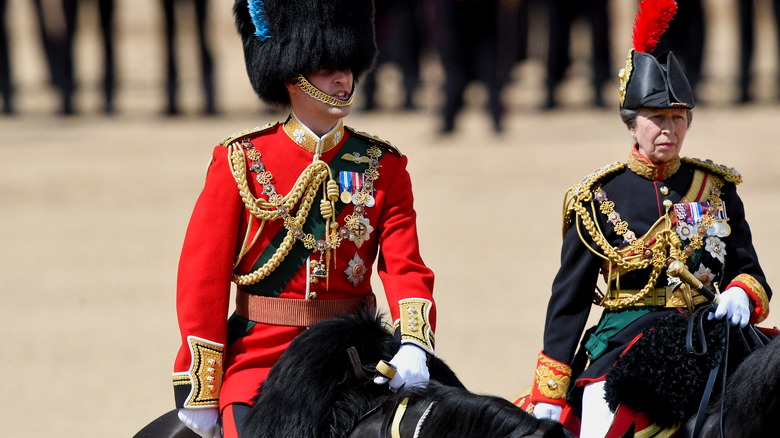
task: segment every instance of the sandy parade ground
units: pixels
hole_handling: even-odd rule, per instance
[[[179,340],[174,308],[176,266],[185,228],[213,146],[226,135],[285,117],[260,107],[246,80],[238,40],[231,27],[228,2],[213,2],[212,29],[218,64],[220,117],[201,117],[195,52],[190,35],[182,38],[183,117],[163,117],[161,34],[157,5],[150,0],[118,3],[120,87],[117,116],[100,115],[99,65],[95,11],[86,8],[78,47],[81,78],[78,116],[58,118],[56,97],[47,87],[29,5],[18,0],[9,5],[19,115],[0,118],[0,328],[4,341],[4,397],[0,401],[5,437],[129,437],[150,420],[173,407],[170,374]],[[536,111],[542,95],[540,61],[519,65],[507,93],[506,133],[494,135],[481,108],[485,93],[477,87],[469,91],[469,103],[453,136],[437,134],[440,70],[433,64],[426,69],[419,110],[405,113],[391,108],[398,107],[397,72],[384,70],[386,110],[372,113],[352,112],[346,124],[389,140],[410,158],[423,257],[437,274],[436,292],[439,314],[437,349],[472,391],[510,397],[530,384],[541,339],[546,303],[559,258],[562,198],[564,191],[596,167],[627,157],[630,140],[614,109],[594,110],[586,106],[585,77],[574,77],[563,86],[564,108],[550,112]],[[710,0],[712,21],[702,98],[682,155],[706,158],[735,167],[745,176],[740,191],[754,235],[754,241],[770,283],[780,280],[780,255],[777,229],[780,216],[780,163],[775,150],[780,108],[774,100],[774,46],[759,43],[756,104],[732,106],[734,69],[732,60],[735,41],[729,1]],[[628,47],[627,24],[617,19],[615,62],[621,63]],[[587,68],[576,63],[572,76],[587,75]],[[777,312],[762,325],[780,325]],[[774,34],[767,22],[759,30]]]

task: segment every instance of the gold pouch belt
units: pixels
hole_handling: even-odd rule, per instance
[[[251,294],[238,289],[236,300],[236,314],[241,317],[258,323],[288,326],[307,327],[317,322],[347,313],[354,313],[362,308],[375,306],[376,300],[374,295],[370,294],[360,298],[340,299],[312,299],[308,300],[260,296]]]
[[[673,307],[686,307],[681,290],[675,291],[669,286],[658,288],[651,289],[649,293],[642,299],[633,304],[633,306],[650,306]],[[638,289],[622,289],[618,291],[614,290],[610,291],[609,296],[610,299],[626,299],[642,292]],[[694,290],[692,292],[693,305],[697,305],[708,301],[706,297]]]

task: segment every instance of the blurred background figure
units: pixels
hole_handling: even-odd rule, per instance
[[[611,23],[609,9],[609,0],[549,0],[546,2],[548,9],[548,46],[545,83],[546,89],[546,98],[542,108],[548,110],[558,107],[557,89],[565,77],[567,71],[572,63],[571,48],[571,31],[578,19],[582,18],[588,23],[591,34],[591,63],[592,73],[591,80],[593,97],[592,104],[596,107],[604,107],[602,92],[603,87],[612,77],[610,35]]]
[[[437,44],[445,77],[443,85],[444,100],[441,112],[442,120],[441,132],[446,134],[455,131],[456,118],[464,104],[464,93],[470,82],[479,81],[487,88],[487,109],[492,121],[493,130],[497,133],[503,132],[503,120],[504,106],[501,99],[502,91],[509,78],[509,71],[516,59],[514,32],[504,26],[509,21],[503,19],[504,8],[516,2],[496,0],[438,0],[433,22],[438,24]]]
[[[0,96],[3,104],[2,111],[5,115],[10,115],[14,113],[13,100],[13,93],[10,60],[9,44],[6,19],[7,4],[7,0],[0,0]]]
[[[75,113],[73,98],[75,90],[75,81],[73,63],[73,41],[75,34],[77,7],[76,0],[34,0],[35,9],[39,26],[39,31],[50,76],[50,83],[57,91],[60,101],[60,114],[65,115],[71,115]]]
[[[738,82],[738,92],[737,103],[747,103],[753,100],[751,86],[753,79],[753,56],[755,48],[755,27],[757,19],[755,9],[756,4],[754,0],[737,0],[738,4],[738,16],[739,24],[738,28],[740,45],[738,55],[739,59]],[[778,60],[780,60],[780,0],[771,0],[776,35],[775,48],[778,52]],[[776,98],[780,100],[780,75],[778,75],[776,81],[778,88]]]
[[[412,0],[375,0],[375,26],[377,43],[379,50],[375,68],[362,80],[364,101],[363,110],[368,111],[377,109],[377,94],[379,90],[377,76],[379,69],[386,64],[394,64],[400,69],[403,98],[403,109],[412,111],[416,107],[414,97],[420,85],[421,56],[425,45],[425,39],[423,35],[423,2]]]
[[[59,94],[60,100],[60,114],[71,115],[76,113],[74,98],[77,87],[74,46],[77,28],[80,2],[76,0],[34,0],[34,5],[51,82]],[[115,110],[114,102],[116,81],[115,76],[114,29],[114,0],[95,0],[99,12],[101,36],[103,51],[103,70],[102,89],[104,98],[102,111],[107,114],[112,114]]]
[[[705,49],[706,33],[706,24],[705,13],[702,0],[685,0],[677,1],[678,9],[666,32],[661,39],[654,53],[655,56],[671,50],[677,58],[687,76],[697,104],[702,104],[698,90],[702,77],[703,54]]]
[[[201,72],[201,78],[204,102],[202,113],[206,115],[214,115],[218,113],[216,102],[215,91],[214,65],[207,33],[208,7],[207,0],[162,0],[164,15],[166,62],[166,91],[167,105],[164,113],[171,115],[176,115],[180,114],[178,95],[179,76],[177,66],[176,21],[177,13],[183,12],[175,9],[185,6],[194,8]]]

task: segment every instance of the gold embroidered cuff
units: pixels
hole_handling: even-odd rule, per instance
[[[183,405],[185,407],[198,407],[218,404],[223,374],[223,359],[224,345],[189,335],[188,340],[192,359],[190,370],[185,373],[174,373],[173,378],[174,386],[190,385],[190,391]]]
[[[432,302],[425,299],[412,298],[399,301],[401,343],[410,342],[419,346],[429,353],[434,355],[434,334],[430,322],[430,313],[432,306]]]
[[[762,284],[753,277],[747,274],[738,274],[732,281],[730,285],[734,285],[742,288],[753,302],[755,307],[752,313],[750,322],[754,324],[760,323],[764,321],[768,315],[769,311],[769,298]]]
[[[542,352],[540,352],[538,358],[537,366],[535,372],[535,382],[532,392],[531,400],[535,404],[539,402],[544,402],[559,405],[564,405],[566,396],[570,385],[572,371],[569,366],[548,357]]]

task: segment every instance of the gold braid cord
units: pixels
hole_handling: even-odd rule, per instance
[[[296,79],[296,85],[309,96],[325,104],[336,107],[344,107],[349,106],[353,103],[354,92],[351,92],[350,97],[346,100],[340,100],[325,93],[309,82],[303,75],[299,75]],[[354,84],[353,86],[353,91],[354,91]]]
[[[652,267],[647,284],[637,293],[628,298],[614,299],[605,298],[598,304],[610,310],[617,310],[629,307],[644,299],[655,286],[662,271],[666,266],[666,249],[670,247],[671,256],[679,256],[679,250],[674,252],[673,248],[679,248],[680,240],[676,233],[672,228],[669,213],[658,220],[666,223],[662,230],[657,234],[655,243],[648,248],[652,251],[652,257],[646,258],[641,252],[635,256],[625,257],[618,248],[612,246],[605,237],[603,232],[592,218],[596,216],[596,207],[594,202],[593,187],[604,176],[623,169],[625,164],[616,162],[599,169],[589,175],[579,184],[574,186],[567,191],[564,216],[564,232],[572,220],[572,211],[580,220],[583,227],[593,241],[602,250],[603,254],[596,253],[585,240],[577,223],[578,231],[584,244],[598,256],[605,259],[613,266],[627,272]],[[591,211],[586,207],[589,203],[591,207]]]
[[[667,258],[665,252],[671,241],[670,234],[676,233],[669,227],[657,235],[655,243],[650,248],[653,252],[653,256],[649,259],[644,257],[641,253],[634,257],[624,257],[617,248],[613,247],[607,240],[598,226],[592,219],[587,210],[582,204],[575,204],[573,207],[577,215],[582,220],[582,225],[596,244],[600,247],[609,262],[613,265],[626,271],[645,269],[652,266],[648,282],[639,293],[635,294],[628,298],[614,299],[603,299],[600,304],[610,310],[617,310],[631,306],[644,299],[657,283],[658,278],[665,267]],[[669,216],[665,215],[661,220],[669,220]],[[631,260],[635,258],[639,260]]]
[[[690,252],[702,247],[702,236],[691,236],[688,248],[683,249],[684,245],[673,224],[674,214],[671,210],[673,204],[666,205],[667,212],[653,224],[645,236],[637,237],[628,227],[628,223],[622,220],[614,209],[614,203],[606,199],[604,192],[600,190],[600,180],[611,173],[624,169],[626,165],[618,161],[596,170],[567,191],[564,201],[563,226],[564,234],[578,217],[579,223],[575,224],[580,238],[589,250],[604,260],[608,265],[610,271],[605,281],[610,282],[624,273],[651,268],[647,284],[637,293],[626,298],[610,299],[603,297],[598,304],[610,310],[618,310],[632,306],[641,301],[654,289],[661,274],[666,267],[668,258],[672,258],[685,262]],[[742,181],[741,176],[736,170],[705,160],[683,158],[682,161],[704,169],[712,174],[712,188],[706,199],[718,209],[722,204],[719,195],[723,180],[737,184]],[[629,243],[624,249],[614,247],[609,243],[595,218],[599,211],[612,219],[616,234],[624,237]],[[601,253],[594,250],[586,240],[581,229],[586,231],[591,240],[601,249]],[[702,224],[708,228],[713,219],[711,215],[705,215],[702,219]],[[653,239],[654,243],[650,246],[645,243]]]
[[[298,226],[289,226],[288,231],[282,243],[271,258],[264,265],[253,272],[245,275],[233,274],[233,281],[239,285],[248,285],[256,283],[266,277],[277,268],[285,258],[296,241],[295,229],[303,225],[308,215],[318,190],[327,182],[332,181],[329,165],[322,161],[314,161],[301,174],[290,192],[283,197],[279,206],[291,212],[298,205],[297,213],[284,219],[293,223]],[[262,221],[276,220],[281,219],[281,214],[276,205],[261,198],[255,197],[250,190],[247,180],[246,156],[240,143],[232,142],[228,147],[230,165],[233,176],[238,185],[240,196],[246,207],[253,216]]]

